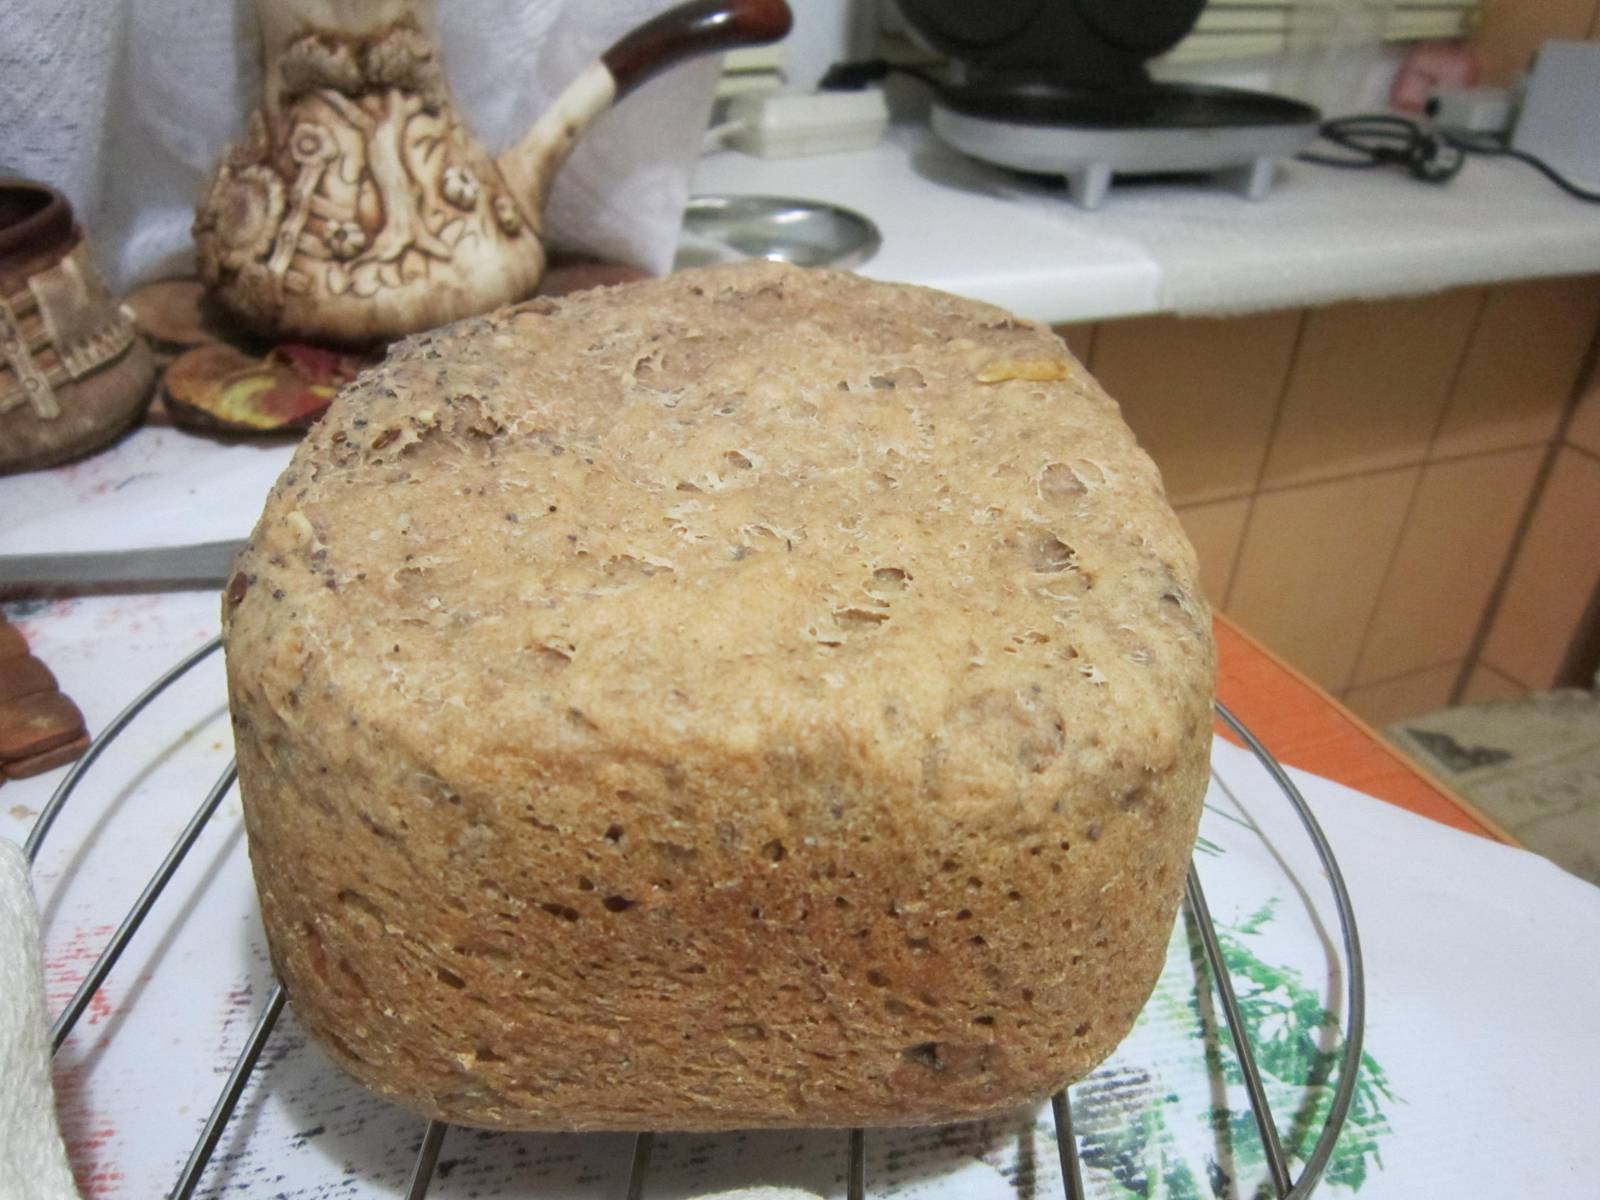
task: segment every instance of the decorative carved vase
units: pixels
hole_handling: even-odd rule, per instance
[[[433,0],[257,0],[264,52],[264,94],[242,142],[228,150],[198,211],[194,229],[202,276],[224,306],[260,333],[352,344],[400,336],[531,295],[544,270],[540,214],[554,176],[585,127],[611,104],[666,67],[701,53],[776,39],[788,31],[790,16],[785,0],[701,0],[675,8],[627,35],[581,74],[518,144],[497,160],[489,156],[460,118],[443,76],[432,24]]]
[[[86,239],[65,197],[43,184],[3,178],[0,182],[0,473],[48,467],[78,457],[109,443],[140,417],[151,393],[155,367],[149,351],[99,274]]]

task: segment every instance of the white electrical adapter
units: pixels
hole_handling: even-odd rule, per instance
[[[1510,130],[1515,115],[1511,94],[1504,88],[1472,87],[1440,91],[1429,97],[1425,107],[1426,115],[1442,128],[1452,132],[1482,135],[1500,134]]]
[[[727,141],[732,147],[763,158],[781,158],[870,148],[879,141],[888,123],[888,108],[881,88],[870,87],[858,90],[818,92],[763,92],[736,96],[729,100],[726,115]]]

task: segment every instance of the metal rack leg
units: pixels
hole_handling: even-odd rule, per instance
[[[849,1151],[847,1193],[848,1200],[865,1200],[865,1174],[864,1131],[860,1128],[851,1130],[849,1137]]]
[[[1257,1126],[1263,1143],[1276,1197],[1287,1197],[1291,1187],[1287,1165],[1278,1131],[1272,1116],[1264,1085],[1242,1017],[1229,973],[1197,873],[1191,865],[1187,879],[1187,896],[1195,915],[1205,952],[1231,1034]]]
[[[147,884],[52,1027],[52,1053],[57,1052],[89,1003],[183,860],[236,778],[236,765],[231,761],[182,832],[157,871]]]
[[[106,747],[155,697],[180,676],[220,647],[220,636],[198,648],[172,667],[128,704],[95,738],[88,749],[58,786],[31,829],[24,843],[24,852],[30,863],[35,861],[44,840],[63,806],[81,778]]]
[[[626,1200],[642,1200],[645,1178],[649,1168],[653,1148],[654,1134],[649,1132],[641,1132],[636,1137],[626,1196]]]
[[[1254,734],[1219,700],[1214,707],[1219,717],[1250,750],[1290,802],[1312,843],[1326,874],[1339,916],[1347,970],[1345,1037],[1338,1077],[1323,1130],[1308,1155],[1304,1157],[1300,1176],[1291,1196],[1308,1196],[1327,1167],[1352,1104],[1361,1066],[1365,1023],[1365,977],[1360,938],[1349,892],[1331,847],[1313,813],[1290,776]]]
[[[252,1032],[231,1073],[173,1190],[169,1195],[169,1200],[190,1200],[259,1057],[284,1006],[286,995],[282,985],[278,983],[270,997],[268,1003]]]
[[[424,1200],[432,1179],[444,1138],[449,1128],[447,1123],[437,1120],[430,1120],[416,1158],[406,1192],[406,1200]]]
[[[1080,1164],[1072,1121],[1068,1090],[1064,1088],[1052,1097],[1052,1110],[1056,1127],[1064,1194],[1067,1200],[1083,1200],[1084,1194]]]

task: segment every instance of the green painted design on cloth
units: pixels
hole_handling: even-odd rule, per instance
[[[1203,1051],[1202,1077],[1179,1087],[1116,1059],[1075,1089],[1075,1112],[1084,1163],[1104,1186],[1104,1195],[1159,1200],[1265,1199],[1272,1195],[1264,1148],[1250,1107],[1229,1105],[1223,1088],[1242,1090],[1243,1078],[1194,921],[1187,911],[1173,950],[1181,970],[1170,963],[1141,1021],[1159,1028],[1197,1032]],[[1339,1023],[1294,968],[1265,961],[1250,943],[1273,922],[1275,903],[1268,903],[1231,926],[1218,922],[1217,935],[1291,1170],[1310,1153],[1329,1115],[1342,1044]],[[1325,1185],[1360,1190],[1374,1166],[1381,1169],[1380,1143],[1390,1130],[1383,1104],[1397,1100],[1380,1065],[1365,1053],[1349,1115],[1324,1175]]]

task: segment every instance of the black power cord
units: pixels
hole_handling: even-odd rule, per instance
[[[858,91],[873,83],[880,82],[892,74],[901,74],[915,79],[934,89],[940,88],[942,82],[931,72],[915,65],[895,63],[883,58],[833,63],[816,85],[819,91]]]
[[[1600,192],[1576,184],[1539,157],[1497,141],[1472,139],[1441,129],[1429,129],[1414,120],[1396,115],[1378,114],[1337,118],[1324,122],[1319,129],[1319,138],[1344,152],[1338,155],[1309,151],[1296,156],[1302,161],[1335,168],[1364,169],[1388,166],[1400,166],[1422,181],[1439,184],[1446,183],[1461,171],[1468,155],[1510,157],[1534,167],[1564,191],[1584,202],[1600,203]]]

